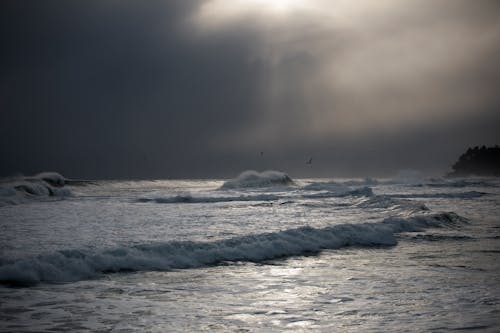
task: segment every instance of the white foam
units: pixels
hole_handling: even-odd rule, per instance
[[[351,189],[350,187],[340,183],[334,181],[331,181],[327,182],[313,182],[306,185],[302,188],[303,190],[314,191],[328,191],[333,193],[337,192],[338,193],[344,193],[350,191]]]
[[[309,194],[305,194],[301,197],[308,199],[334,198],[353,196],[354,197],[364,196],[369,197],[374,195],[372,189],[368,187],[362,187],[364,188],[352,189],[347,189],[344,191],[324,191],[316,193]]]
[[[386,195],[377,195],[372,197],[366,198],[362,200],[354,205],[361,208],[369,208],[390,209],[392,210],[397,209],[401,209],[409,213],[413,213],[423,211],[428,211],[429,209],[423,203],[416,201],[411,200],[394,198],[394,197]]]
[[[394,246],[397,242],[395,233],[422,231],[427,228],[454,225],[464,220],[452,212],[403,218],[389,218],[377,223],[347,224],[335,225],[320,229],[305,227],[277,232],[252,235],[211,242],[171,242],[124,247],[114,249],[90,251],[61,251],[51,254],[7,263],[3,262],[0,266],[0,282],[6,284],[31,285],[43,282],[68,282],[99,277],[109,272],[166,270],[192,268],[217,264],[223,262],[246,261],[258,262],[273,259],[315,253],[325,249],[336,249],[347,246]]]
[[[267,187],[279,185],[289,185],[294,184],[292,180],[286,173],[279,171],[270,170],[262,172],[258,172],[253,170],[248,170],[241,173],[237,178],[230,180],[226,181],[221,187],[221,189],[247,188],[260,187]]]

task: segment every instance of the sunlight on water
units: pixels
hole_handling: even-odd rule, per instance
[[[500,231],[499,208],[500,186],[495,180],[377,180],[289,180],[280,172],[246,174],[231,181],[170,181],[100,182],[84,185],[65,186],[71,195],[52,196],[5,192],[9,197],[0,208],[0,281],[0,331],[83,331],[114,330],[173,332],[209,330],[288,331],[401,332],[411,327],[419,331],[450,331],[473,328],[494,332],[500,325],[496,315],[500,310],[499,275]]]

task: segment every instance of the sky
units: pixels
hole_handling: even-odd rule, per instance
[[[74,0],[2,0],[0,6],[0,175],[31,174],[43,171],[56,171],[68,177],[89,179],[218,178],[234,177],[243,170],[281,170],[295,177],[388,177],[406,169],[418,170],[424,174],[443,175],[469,146],[500,144],[500,2],[495,0],[273,0]]]

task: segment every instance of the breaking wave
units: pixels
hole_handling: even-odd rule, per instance
[[[251,170],[243,171],[239,176],[234,179],[226,181],[221,187],[221,189],[247,188],[262,187],[267,187],[279,185],[293,185],[294,183],[292,179],[284,172],[270,170],[262,172],[259,172]]]
[[[71,192],[68,188],[64,187],[66,180],[63,176],[55,172],[44,172],[34,176],[28,177],[17,177],[0,180],[0,205],[17,204],[23,203],[37,198],[56,197],[63,197],[71,195]]]
[[[170,242],[140,245],[96,251],[88,250],[66,250],[31,258],[8,262],[1,262],[0,267],[0,282],[7,285],[27,286],[39,283],[49,283],[70,282],[101,277],[103,274],[117,272],[146,271],[163,271],[201,267],[226,262],[246,261],[255,262],[316,253],[326,249],[336,249],[348,246],[361,246],[365,247],[392,246],[397,244],[396,233],[422,231],[428,228],[454,226],[465,220],[454,213],[440,213],[403,218],[392,217],[376,223],[349,224],[335,225],[319,229],[307,226],[283,231],[245,236],[211,242]]]
[[[344,187],[343,190],[333,191],[326,191],[315,193],[306,193],[300,195],[296,193],[287,195],[268,194],[246,195],[220,196],[193,196],[190,194],[181,194],[173,196],[148,198],[145,197],[137,199],[136,202],[143,203],[157,203],[164,204],[187,203],[208,203],[231,202],[236,202],[240,201],[244,202],[253,201],[272,201],[296,199],[317,199],[354,196],[352,197],[373,196],[374,194],[371,188],[366,187],[355,189]]]
[[[160,203],[213,203],[222,202],[245,201],[275,201],[280,199],[280,196],[270,194],[252,195],[229,196],[223,197],[194,197],[188,194],[189,195],[179,195],[168,197],[146,198],[139,198],[137,202],[145,203],[149,202]]]

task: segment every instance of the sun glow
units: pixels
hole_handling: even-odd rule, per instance
[[[237,20],[243,17],[255,16],[260,17],[286,17],[299,11],[310,9],[312,1],[298,0],[217,0],[210,0],[201,7],[197,17],[203,22],[210,24],[218,24],[233,20]]]
[[[242,1],[236,1],[238,2],[245,3],[245,1],[249,5],[257,6],[271,11],[280,12],[297,9],[305,4],[302,2],[304,1],[296,0],[244,0]]]

